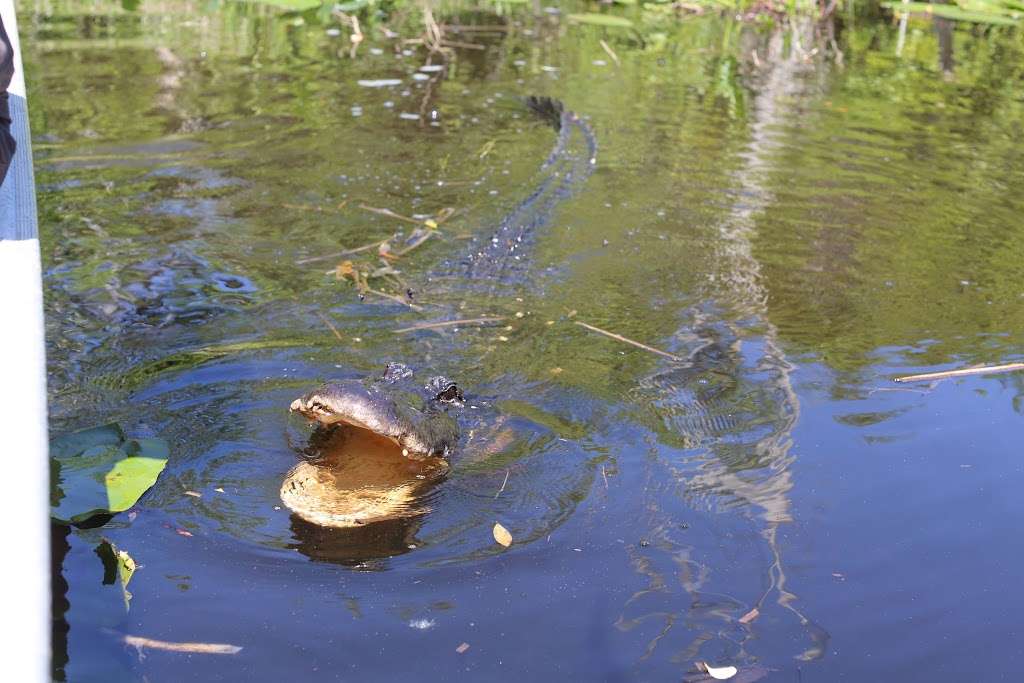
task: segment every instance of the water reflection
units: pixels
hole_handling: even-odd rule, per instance
[[[417,534],[421,528],[424,511],[392,519],[376,521],[365,525],[346,528],[333,528],[309,522],[294,514],[290,518],[290,530],[295,540],[287,546],[298,551],[312,560],[332,563],[363,570],[383,570],[389,567],[387,559],[413,551],[418,545]]]
[[[633,393],[662,444],[672,447],[662,464],[683,487],[679,493],[693,504],[758,516],[764,523],[761,532],[771,555],[762,580],[768,586],[758,598],[745,601],[715,592],[712,569],[693,556],[693,549],[679,543],[664,522],[662,540],[684,567],[681,582],[693,603],[680,617],[704,630],[685,650],[684,658],[697,657],[707,642],[719,636],[723,627],[751,610],[762,610],[769,596],[796,617],[812,644],[796,658],[809,661],[825,655],[829,634],[805,615],[787,584],[782,551],[778,541],[779,526],[793,522],[791,496],[793,485],[792,432],[800,418],[800,403],[790,377],[794,367],[787,359],[767,311],[768,295],[754,250],[758,217],[776,200],[768,185],[774,158],[781,146],[777,133],[811,94],[816,67],[801,46],[810,44],[816,27],[809,22],[794,25],[790,36],[775,30],[748,53],[767,58],[748,71],[753,99],[748,112],[748,140],[730,182],[743,192],[718,221],[709,291],[726,310],[707,307],[693,311],[672,341],[686,352],[685,361],[641,379]],[[652,582],[628,601],[619,627],[631,628],[650,616],[642,613],[648,594],[665,592],[670,583],[649,561],[636,565]],[[665,628],[650,645],[651,650],[669,633],[678,615],[660,609],[657,613]],[[734,628],[729,637],[740,647],[756,633],[756,628]]]

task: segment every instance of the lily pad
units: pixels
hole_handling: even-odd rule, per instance
[[[166,464],[169,454],[168,444],[158,439],[128,439],[119,425],[109,424],[102,426],[58,437],[50,443],[51,465],[51,517],[58,522],[80,524],[100,515],[117,513],[129,509],[153,485]]]

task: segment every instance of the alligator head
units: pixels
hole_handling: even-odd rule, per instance
[[[290,409],[326,427],[343,424],[366,430],[385,437],[399,445],[407,457],[418,459],[430,456],[449,454],[458,441],[459,429],[456,421],[449,413],[449,408],[463,406],[463,394],[455,383],[444,377],[433,377],[423,386],[416,386],[412,379],[413,372],[405,365],[393,363],[388,365],[383,377],[374,381],[346,380],[329,381],[292,402]]]

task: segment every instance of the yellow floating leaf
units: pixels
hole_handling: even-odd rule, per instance
[[[493,530],[493,534],[495,541],[505,547],[510,547],[513,541],[511,534],[504,526],[499,523],[495,523]]]
[[[423,225],[430,229],[438,229],[438,223],[432,219],[428,219],[423,222]]]

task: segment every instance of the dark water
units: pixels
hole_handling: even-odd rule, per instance
[[[954,30],[952,71],[942,72],[935,29],[914,23],[899,58],[894,27],[846,16],[842,67],[824,59],[807,30],[761,34],[710,17],[668,21],[643,14],[644,39],[522,14],[510,31],[462,34],[487,49],[461,49],[442,76],[411,77],[427,56],[412,45],[405,55],[371,26],[355,58],[312,12],[301,19],[246,5],[143,4],[134,14],[112,4],[22,3],[20,8],[40,194],[53,434],[115,421],[135,436],[160,436],[172,445],[169,467],[131,515],[120,515],[102,529],[58,533],[56,666],[67,680],[681,680],[697,661],[770,668],[769,681],[1019,680],[1024,661],[1020,633],[1022,375],[1000,375],[897,388],[890,378],[912,372],[1022,359],[1024,306],[1022,42],[1015,35]],[[322,378],[374,374],[390,359],[456,377],[497,434],[454,455],[448,477],[425,495],[423,516],[332,534],[292,518],[277,497],[283,475],[297,462],[309,430],[286,411],[291,400]],[[559,202],[517,277],[485,288],[436,275],[536,187],[555,135],[516,103],[524,94],[554,95],[587,119],[598,137],[597,166],[576,194]],[[398,295],[412,287],[419,310],[356,290],[330,273],[340,258],[306,261],[393,235],[396,250],[416,226],[359,209],[360,203],[426,219],[450,206],[459,212],[372,287]],[[102,534],[138,561],[129,613],[93,550]],[[233,657],[148,651],[141,659],[120,635],[242,645]],[[503,325],[395,333],[419,322],[504,315]],[[681,357],[675,361],[587,332],[577,319],[643,341]],[[439,14],[453,23],[509,23],[505,9],[495,14]],[[516,539],[507,551],[491,539],[497,521]],[[359,79],[401,78],[399,86],[368,88]],[[617,67],[597,42],[604,38],[623,62]]]

